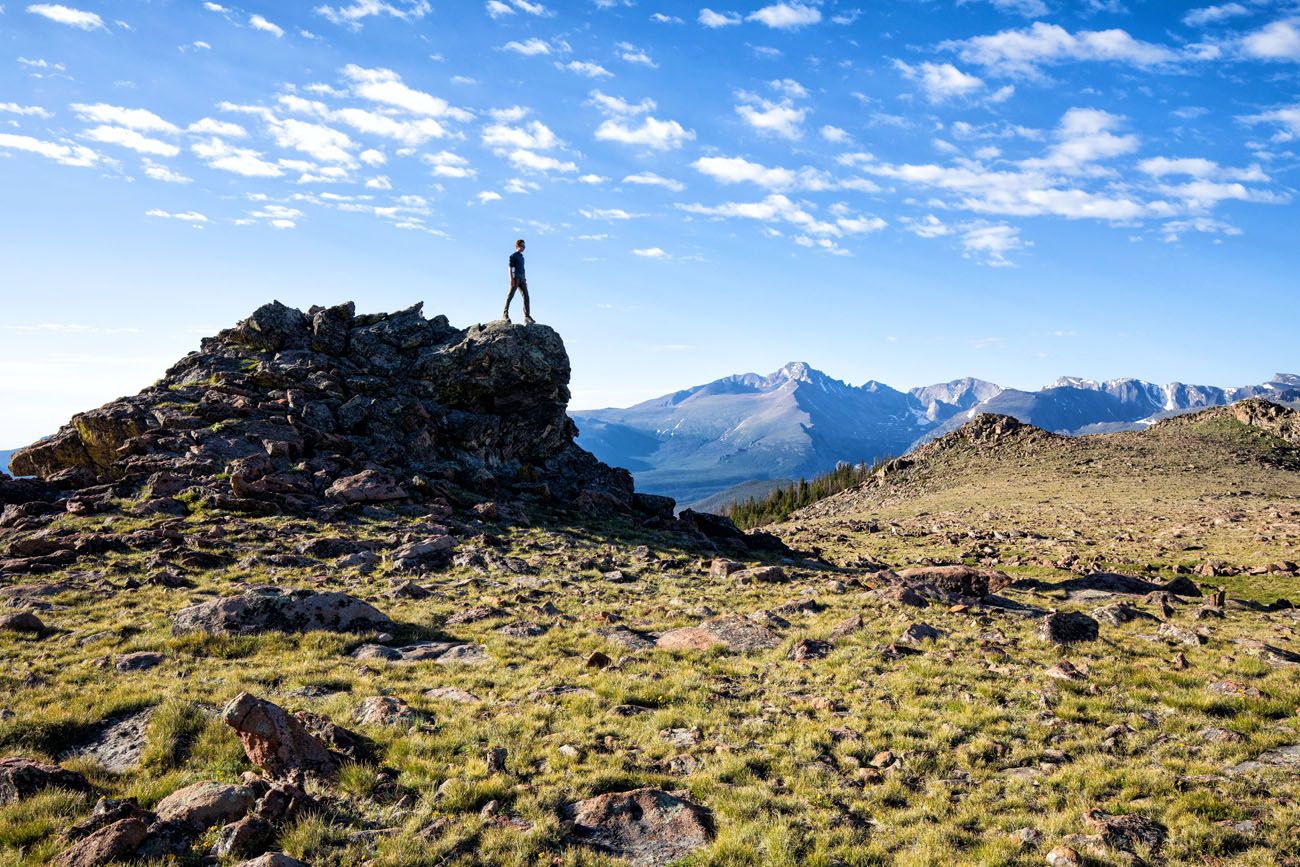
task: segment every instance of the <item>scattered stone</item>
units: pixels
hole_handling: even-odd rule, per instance
[[[1157,631],[1157,635],[1187,646],[1199,646],[1205,642],[1205,638],[1193,630],[1177,626],[1172,623],[1166,622],[1161,624]]]
[[[1242,698],[1262,698],[1262,693],[1258,688],[1244,682],[1233,680],[1223,680],[1211,683],[1207,687],[1207,691],[1217,695]]]
[[[275,829],[269,822],[259,816],[249,815],[222,828],[212,850],[213,854],[218,857],[248,857],[258,855],[274,840]]]
[[[119,655],[115,662],[116,671],[125,672],[144,671],[155,667],[165,661],[165,656],[161,653],[142,651]]]
[[[832,651],[832,645],[826,641],[811,639],[802,639],[793,646],[789,654],[789,658],[796,661],[806,661],[824,658]]]
[[[424,694],[425,698],[432,700],[448,701],[453,703],[468,704],[480,703],[482,699],[462,688],[446,686],[429,689]]]
[[[1295,652],[1256,640],[1244,639],[1237,642],[1250,653],[1273,665],[1287,665],[1300,664],[1300,653]]]
[[[373,696],[364,700],[355,713],[354,720],[357,724],[401,727],[408,728],[424,723],[424,716],[399,698],[392,696]]]
[[[504,773],[506,770],[506,764],[508,752],[505,747],[493,747],[485,750],[485,760],[488,773]]]
[[[1067,681],[1081,681],[1086,679],[1085,675],[1075,666],[1067,660],[1062,660],[1047,670],[1046,675],[1050,678]]]
[[[506,636],[520,639],[537,637],[545,634],[548,628],[533,622],[522,621],[501,626],[495,631]]]
[[[612,664],[611,658],[607,655],[599,651],[594,651],[585,659],[584,666],[588,668],[602,669],[607,667]]]
[[[663,867],[708,844],[714,837],[712,817],[706,808],[651,787],[631,791],[608,793],[568,805],[563,811],[564,818],[570,824],[569,837],[579,843],[616,858],[623,858],[636,867]]]
[[[47,628],[38,616],[28,611],[23,611],[17,613],[0,616],[0,631],[16,632],[40,635],[46,632]]]
[[[274,778],[284,778],[296,772],[309,774],[329,779],[336,775],[341,758],[328,748],[324,742],[311,733],[298,717],[290,715],[277,705],[244,692],[235,697],[222,711],[222,718],[239,736],[249,760]]]
[[[1209,727],[1199,731],[1198,736],[1207,742],[1216,743],[1235,743],[1244,740],[1244,736],[1234,731],[1218,727]]]
[[[197,831],[219,824],[233,822],[243,817],[256,801],[256,795],[251,788],[207,781],[192,784],[175,791],[159,802],[155,810],[161,821],[182,823]]]
[[[239,863],[236,867],[310,867],[312,866],[286,855],[277,852],[264,854],[259,857]]]
[[[1011,578],[1001,571],[977,568],[963,565],[951,565],[947,566],[932,566],[904,569],[897,572],[898,577],[908,581],[918,581],[932,586],[944,592],[968,598],[978,599],[990,593],[999,591],[1013,583]]]
[[[896,641],[906,644],[917,644],[927,641],[937,640],[943,635],[940,631],[926,624],[920,623],[913,623],[907,627]]]
[[[655,646],[655,639],[653,635],[631,629],[621,624],[606,628],[597,629],[597,634],[613,643],[630,650],[648,649]]]
[[[730,573],[730,577],[742,584],[777,583],[781,583],[787,580],[787,574],[781,566],[764,566],[738,570]]]
[[[1042,840],[1043,836],[1042,832],[1037,829],[1030,827],[1026,827],[1018,830],[1015,834],[1016,839],[1024,846],[1031,847],[1037,846]]]
[[[457,665],[478,666],[488,664],[491,660],[484,645],[461,644],[455,646],[438,656],[434,661],[441,665]]]
[[[1092,617],[1099,621],[1114,626],[1118,626],[1140,619],[1155,620],[1155,617],[1143,611],[1124,601],[1120,601],[1099,607],[1092,612]]]
[[[100,867],[116,861],[129,860],[148,835],[150,829],[142,819],[135,817],[127,817],[100,828],[72,845],[57,856],[52,863],[58,867]]]
[[[1082,857],[1078,851],[1068,846],[1057,846],[1046,854],[1046,863],[1052,867],[1083,867],[1084,862]]]
[[[1279,747],[1266,751],[1255,758],[1238,764],[1228,769],[1227,773],[1232,775],[1274,769],[1286,770],[1292,774],[1300,773],[1300,744]]]
[[[1093,809],[1083,812],[1083,819],[1095,833],[1099,835],[1104,845],[1111,849],[1124,852],[1136,852],[1139,847],[1156,854],[1164,844],[1168,830],[1162,825],[1138,814],[1112,815],[1098,809]]]
[[[1096,640],[1099,633],[1099,625],[1092,617],[1078,612],[1054,612],[1044,617],[1040,622],[1037,633],[1041,639],[1057,644],[1066,644],[1075,642]]]
[[[340,632],[392,629],[395,625],[390,618],[367,603],[341,592],[304,589],[288,590],[277,587],[259,587],[250,589],[237,596],[225,597],[185,608],[174,616],[172,629],[175,634],[197,631],[219,634],[243,634],[274,630],[289,632],[303,632],[317,630]]]
[[[741,570],[744,566],[736,561],[723,558],[716,558],[711,561],[709,573],[711,577],[726,577]]]
[[[656,644],[661,649],[705,650],[715,647],[721,647],[731,651],[745,652],[769,649],[780,643],[778,637],[768,629],[743,616],[731,614],[715,617],[707,620],[696,627],[686,627],[666,632],[657,639]]]
[[[82,774],[53,765],[21,757],[0,758],[0,805],[9,804],[24,800],[48,788],[58,788],[83,793],[91,793],[91,786]]]
[[[491,618],[502,613],[499,609],[485,605],[478,605],[455,612],[445,620],[445,625],[452,626],[472,623]]]
[[[390,478],[375,470],[365,470],[359,473],[338,479],[324,491],[326,496],[348,504],[383,502],[405,499],[409,494]]]

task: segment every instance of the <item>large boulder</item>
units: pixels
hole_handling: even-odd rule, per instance
[[[58,855],[52,862],[57,867],[102,867],[113,862],[129,860],[148,836],[149,826],[139,817],[127,817],[106,825],[78,841]]]
[[[342,592],[303,589],[287,590],[277,587],[260,587],[247,590],[240,595],[224,597],[184,608],[173,617],[172,630],[177,634],[199,631],[217,634],[243,634],[274,630],[288,632],[322,631],[345,632],[392,628],[394,624],[389,617],[365,602]]]
[[[245,815],[256,800],[256,795],[251,788],[209,781],[192,784],[177,790],[164,798],[154,809],[160,820],[180,822],[200,831],[216,824],[224,824],[235,821]]]
[[[571,824],[569,834],[571,840],[617,858],[622,858],[635,867],[662,867],[680,859],[712,841],[714,832],[711,814],[703,807],[660,790],[646,787],[630,791],[607,793],[568,805],[563,811],[564,819]]]
[[[326,743],[310,732],[304,722],[277,705],[244,692],[232,699],[222,711],[222,720],[238,734],[249,760],[274,778],[283,778],[299,773],[327,779],[335,777],[343,757],[329,748]]]
[[[962,565],[947,565],[910,568],[901,570],[896,574],[907,582],[920,582],[931,585],[943,591],[960,596],[978,599],[993,592],[998,592],[1011,584],[1013,579],[999,570],[983,569]]]

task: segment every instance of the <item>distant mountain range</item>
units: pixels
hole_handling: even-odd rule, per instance
[[[1054,432],[1078,435],[1144,427],[1162,418],[1255,396],[1300,406],[1300,375],[1280,374],[1260,385],[1226,388],[1175,383],[1161,385],[1135,379],[1096,381],[1066,376],[1038,391],[1010,389],[971,377],[901,392],[874,380],[854,387],[798,361],[766,376],[751,374],[734,375],[629,407],[571,412],[581,431],[578,443],[605,462],[631,470],[641,490],[673,496],[680,503],[719,502],[719,493],[738,485],[751,492],[761,489],[754,481],[800,478],[830,469],[841,461],[860,462],[897,454],[955,429],[982,412],[1001,413]]]

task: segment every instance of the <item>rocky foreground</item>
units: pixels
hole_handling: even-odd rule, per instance
[[[542,327],[453,329],[414,311],[371,318],[340,308],[303,314],[273,305],[210,341],[143,394],[79,416],[56,437],[18,455],[14,468],[38,479],[0,479],[0,653],[0,863],[98,865],[116,862],[261,865],[642,864],[1295,864],[1300,811],[1300,625],[1295,575],[1180,574],[1171,561],[1118,571],[1085,552],[1060,566],[951,555],[942,536],[907,538],[908,548],[847,550],[859,538],[897,537],[870,517],[802,518],[777,532],[826,556],[818,560],[709,516],[673,516],[672,502],[633,494],[628,477],[577,450],[563,413],[569,364],[557,335]],[[1284,564],[1287,534],[1255,542]],[[943,448],[993,435],[981,420]],[[1280,521],[1300,516],[1300,503],[1275,502]]]

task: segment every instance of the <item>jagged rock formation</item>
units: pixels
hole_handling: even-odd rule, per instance
[[[566,415],[570,366],[560,335],[546,326],[513,326],[502,323],[456,329],[442,315],[426,320],[419,305],[393,314],[356,314],[352,303],[301,312],[274,301],[211,339],[172,367],[159,382],[138,394],[76,416],[54,436],[15,453],[11,465],[14,474],[36,476],[56,485],[86,490],[80,508],[94,511],[96,498],[136,490],[148,494],[151,511],[184,512],[177,500],[251,512],[420,499],[445,494],[452,485],[487,496],[506,487],[543,497],[628,511],[635,505],[671,516],[663,501],[634,500],[630,474],[604,465],[575,444],[576,426]]]

